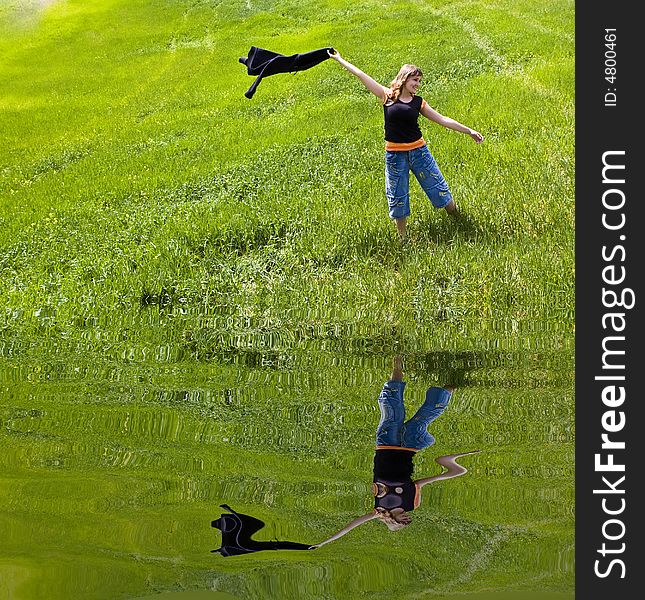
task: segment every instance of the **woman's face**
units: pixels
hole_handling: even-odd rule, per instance
[[[407,77],[405,81],[404,88],[409,94],[413,96],[416,95],[418,89],[421,83],[422,77],[421,75],[412,75]]]

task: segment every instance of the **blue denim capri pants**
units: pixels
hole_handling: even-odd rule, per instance
[[[376,432],[376,447],[382,446],[399,447],[417,450],[421,450],[434,444],[435,440],[434,436],[427,431],[427,427],[444,412],[449,403],[452,392],[440,387],[432,387],[427,390],[425,401],[411,419],[405,421],[405,409],[403,399],[405,382],[391,380],[386,382],[379,396],[378,401],[381,414],[381,419]]]
[[[452,197],[447,184],[426,144],[422,147],[407,151],[386,151],[385,163],[386,193],[390,217],[396,219],[410,216],[409,181],[409,171],[413,172],[417,180],[435,208],[444,208],[450,201]]]

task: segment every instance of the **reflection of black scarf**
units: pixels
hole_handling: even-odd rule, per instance
[[[257,75],[256,79],[249,89],[244,94],[248,99],[252,98],[262,78],[268,76],[278,73],[284,73],[305,70],[310,68],[329,58],[329,51],[333,51],[333,48],[325,48],[301,54],[295,54],[290,56],[286,56],[264,49],[252,46],[247,57],[242,57],[238,60],[247,67],[248,75],[252,76]]]
[[[252,540],[251,536],[256,533],[265,526],[264,522],[251,516],[237,513],[225,504],[220,506],[233,514],[222,514],[219,519],[212,521],[211,525],[222,532],[222,544],[220,548],[210,552],[217,552],[224,556],[230,556],[256,552],[264,550],[277,550],[281,549],[300,550],[308,550],[311,545],[285,541],[274,541],[260,542]]]

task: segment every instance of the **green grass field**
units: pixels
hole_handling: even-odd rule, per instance
[[[248,598],[433,598],[507,590],[573,592],[574,3],[570,1],[307,0],[0,0],[0,413],[2,457],[0,599],[132,598],[164,591],[217,589]],[[427,385],[455,377],[460,387],[450,411],[437,422],[435,455],[479,448],[466,477],[434,490],[417,516],[418,529],[384,538],[400,558],[400,568],[382,555],[383,532],[366,528],[310,556],[251,556],[234,563],[208,554],[217,538],[208,526],[222,501],[267,520],[269,536],[318,539],[367,509],[377,397],[394,353],[404,353],[414,403]],[[330,46],[385,85],[410,61],[425,71],[420,93],[435,109],[483,133],[483,145],[422,119],[422,131],[463,213],[457,221],[432,208],[414,181],[409,244],[402,246],[386,213],[382,108],[354,77],[330,60],[308,71],[266,78],[251,101],[243,95],[253,80],[238,61],[253,45],[288,54]],[[424,474],[435,468],[429,453],[419,467]]]
[[[573,4],[560,2],[315,2],[105,2],[4,2],[0,16],[1,163],[2,227],[0,231],[2,325],[5,337],[22,340],[45,334],[77,341],[88,329],[110,338],[112,323],[140,319],[141,311],[156,307],[180,322],[183,337],[202,338],[203,317],[214,316],[244,332],[247,323],[271,329],[360,325],[385,336],[394,327],[430,328],[449,337],[472,324],[485,336],[481,322],[571,321],[573,310]],[[405,61],[417,62],[427,73],[420,93],[441,112],[481,131],[487,137],[483,145],[424,120],[423,132],[465,214],[457,223],[431,208],[414,181],[410,247],[400,248],[386,211],[383,168],[382,108],[358,81],[330,60],[307,72],[266,78],[251,101],[242,95],[253,80],[237,60],[253,43],[287,54],[330,45],[385,84]],[[192,344],[197,355],[213,349],[202,339]],[[132,342],[148,335],[131,327]]]

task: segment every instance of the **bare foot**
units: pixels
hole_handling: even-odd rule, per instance
[[[458,207],[454,199],[451,199],[450,201],[445,207],[446,212],[453,217],[455,217],[459,216],[460,212]]]

